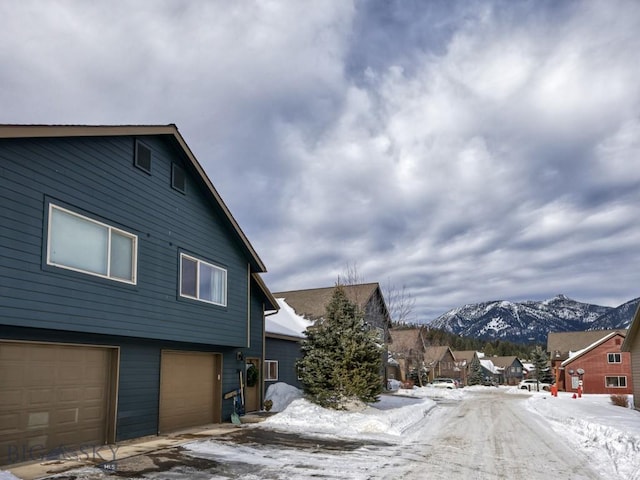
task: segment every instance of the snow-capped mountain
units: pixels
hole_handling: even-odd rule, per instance
[[[633,317],[640,303],[640,297],[639,297],[614,308],[597,319],[589,328],[589,330],[596,330],[613,329],[628,328]]]
[[[429,324],[430,326],[452,332],[459,335],[490,340],[500,339],[520,343],[537,343],[546,344],[548,332],[577,331],[588,330],[602,316],[615,309],[614,308],[578,302],[563,295],[559,295],[554,298],[542,301],[511,302],[507,301],[493,301],[467,305],[452,310],[442,315]],[[628,317],[630,322],[634,312]]]

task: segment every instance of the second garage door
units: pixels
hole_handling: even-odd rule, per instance
[[[159,420],[159,432],[163,433],[205,424],[220,422],[221,414],[221,387],[220,374],[221,359],[219,354],[195,352],[163,351],[161,363],[160,405]]]

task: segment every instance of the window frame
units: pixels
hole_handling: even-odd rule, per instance
[[[184,252],[180,252],[179,261],[179,276],[178,293],[180,297],[205,303],[222,307],[226,307],[228,298],[228,271],[224,268]],[[200,298],[200,272],[202,263],[206,266],[224,273],[223,298],[223,302],[221,303],[211,300]],[[195,296],[183,293],[183,259],[186,259],[196,263],[196,275]]]
[[[138,248],[139,244],[137,235],[106,223],[76,212],[52,202],[48,203],[47,228],[46,265],[50,266],[76,272],[131,285],[137,285],[138,275],[137,277]],[[106,258],[107,256],[107,273],[105,274],[59,263],[52,260],[52,234],[53,226],[52,222],[54,209],[91,224],[106,228],[108,232]],[[131,279],[127,279],[111,275],[112,264],[112,251],[111,249],[113,233],[131,239],[132,244],[131,255]]]
[[[607,359],[609,364],[621,364],[622,362],[622,354],[618,352],[615,352],[611,353],[607,353]]]
[[[605,388],[627,388],[627,377],[624,375],[610,375],[604,377]],[[610,385],[608,381],[610,379],[616,379],[618,384],[619,385]],[[620,382],[622,378],[623,382]],[[621,383],[625,383],[622,386]]]
[[[264,381],[278,381],[279,373],[279,360],[264,360]],[[275,369],[275,374],[273,377],[271,374],[271,369],[273,366]]]

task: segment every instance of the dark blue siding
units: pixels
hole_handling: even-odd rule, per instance
[[[262,358],[263,354],[264,322],[264,304],[260,295],[258,295],[259,289],[255,282],[251,281],[251,288],[252,293],[251,297],[250,316],[251,321],[250,330],[250,344],[244,356],[249,357]]]
[[[283,382],[301,389],[302,385],[297,377],[296,361],[301,357],[301,351],[299,342],[281,339],[271,338],[267,337],[265,340],[265,360],[278,360],[278,382]],[[266,387],[272,384],[277,382],[265,382]]]
[[[54,139],[0,140],[0,247],[0,290],[0,317],[5,325],[105,334],[243,348],[247,342],[248,259],[235,233],[198,176],[192,173],[174,145],[161,137],[143,137],[144,143],[151,148],[153,161],[150,175],[133,166],[134,137],[94,137]],[[134,286],[45,265],[47,202],[52,202],[95,219],[138,235],[138,283]],[[228,287],[227,307],[222,307],[180,298],[177,293],[179,254],[180,250],[227,269]],[[171,162],[177,162],[187,169],[187,194],[183,195],[170,187]]]
[[[120,351],[120,366],[116,437],[117,441],[148,435],[155,435],[158,431],[160,362],[161,354],[160,346],[156,344],[138,344],[123,344]]]

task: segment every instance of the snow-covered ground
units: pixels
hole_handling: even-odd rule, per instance
[[[456,390],[439,389],[431,387],[399,390],[392,395],[383,395],[379,403],[357,411],[346,412],[323,409],[301,398],[301,394],[284,383],[270,387],[269,396],[282,411],[261,423],[243,428],[269,429],[308,436],[312,435],[327,439],[344,439],[366,443],[370,441],[384,442],[401,452],[402,446],[417,445],[440,405],[468,400],[472,401],[474,395],[508,395],[514,399],[521,398],[523,407],[536,422],[542,422],[573,451],[582,453],[592,470],[607,479],[640,480],[640,412],[632,409],[614,406],[607,395],[586,395],[576,400],[569,394],[561,392],[557,398],[546,392],[531,393],[508,387],[468,387]],[[381,457],[381,451],[389,452],[389,447],[364,447],[345,454],[320,451],[312,452],[289,448],[264,450],[260,445],[239,445],[214,439],[189,443],[185,447],[195,455],[232,463],[241,458],[245,462],[260,466],[269,478],[283,478],[272,472],[304,478],[317,476],[312,472],[321,472],[328,478],[392,478],[403,473],[412,456],[390,454]],[[15,479],[9,472],[0,472],[0,480]],[[255,474],[246,478],[268,478]],[[224,476],[210,476],[206,478],[231,478]],[[144,478],[161,478],[152,474]],[[553,478],[553,468],[547,473]]]
[[[400,389],[392,396],[386,395],[381,398],[381,402],[361,412],[348,412],[330,411],[316,406],[301,398],[292,401],[284,411],[265,422],[265,427],[304,433],[315,433],[350,438],[380,438],[380,434],[401,436],[409,431],[429,410],[437,405],[434,400],[461,400],[476,392],[496,392],[522,396],[525,407],[547,420],[554,431],[576,449],[583,450],[592,461],[592,468],[603,474],[603,478],[614,478],[640,480],[640,411],[612,405],[609,395],[585,395],[576,399],[569,393],[559,392],[558,397],[553,397],[547,392],[528,392],[512,387],[469,387],[453,390],[424,387],[411,390]],[[421,399],[421,402],[408,405],[394,396]],[[292,390],[284,388],[290,400]],[[274,390],[271,395],[278,398],[278,393]]]

